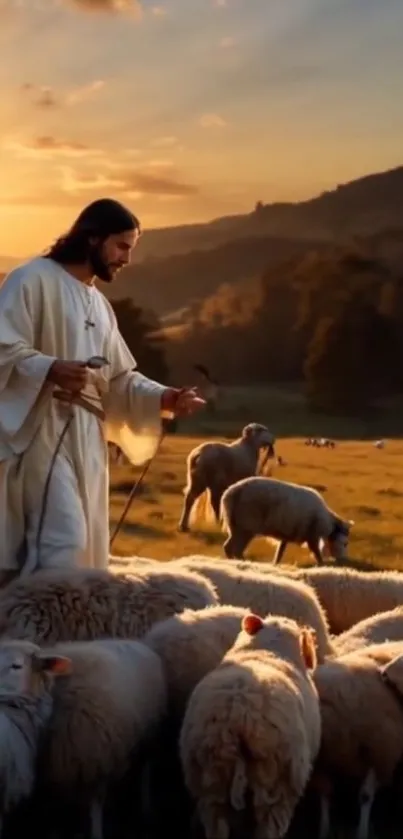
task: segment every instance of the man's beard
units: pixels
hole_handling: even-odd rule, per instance
[[[89,262],[94,275],[103,282],[111,283],[118,268],[110,265],[104,260],[100,246],[96,245],[91,248],[89,254]]]

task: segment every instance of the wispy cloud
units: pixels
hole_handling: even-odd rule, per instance
[[[72,106],[80,104],[90,99],[105,87],[105,80],[97,79],[87,84],[64,91],[55,90],[54,88],[45,86],[39,86],[29,82],[25,82],[21,87],[22,92],[27,96],[32,104],[40,109],[46,110]]]
[[[75,157],[95,156],[102,155],[102,150],[91,147],[81,142],[64,140],[50,135],[42,135],[23,141],[16,139],[6,139],[3,143],[3,149],[16,153],[16,157],[32,159],[47,159],[60,156]]]
[[[223,117],[216,113],[206,113],[201,116],[198,121],[200,126],[203,128],[223,128],[227,126],[227,123]]]
[[[138,20],[142,17],[143,11],[141,3],[137,0],[64,0],[65,3],[82,11],[91,12],[97,12],[113,14],[126,14]]]
[[[64,190],[75,194],[92,190],[108,189],[120,194],[132,195],[135,193],[137,197],[144,195],[152,195],[157,196],[161,195],[178,197],[195,195],[200,192],[199,186],[194,183],[190,183],[181,178],[172,168],[172,176],[166,176],[153,172],[151,163],[146,169],[129,170],[123,169],[107,175],[99,174],[95,176],[91,174],[76,171],[70,168],[63,168],[62,172],[63,180],[62,185]]]
[[[169,135],[156,138],[151,141],[150,145],[154,147],[170,147],[175,146],[179,142],[177,137],[172,135]]]

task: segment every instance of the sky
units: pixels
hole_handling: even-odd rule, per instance
[[[402,51],[403,0],[154,0],[0,0],[0,255],[22,257],[41,250],[68,228],[82,207],[98,197],[111,196],[124,202],[138,215],[145,228],[204,221],[223,215],[251,211],[257,200],[269,202],[305,199],[366,174],[403,164]]]

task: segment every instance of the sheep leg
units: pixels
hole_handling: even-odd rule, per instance
[[[98,795],[91,800],[90,811],[89,815],[90,819],[90,829],[89,833],[90,839],[103,839],[103,813],[104,799],[103,795]]]
[[[251,540],[253,535],[237,530],[236,534],[231,534],[224,543],[223,547],[225,554],[228,559],[244,559],[243,554],[245,549]]]
[[[203,492],[205,488],[195,487],[191,486],[185,490],[183,507],[181,516],[178,525],[178,530],[181,532],[189,532],[189,520],[193,507],[197,500]]]
[[[308,547],[311,552],[315,558],[318,564],[318,565],[322,566],[324,564],[323,562],[323,558],[322,553],[320,549],[318,541],[309,541],[308,539]]]
[[[370,769],[365,778],[360,790],[359,796],[360,816],[356,835],[356,839],[368,839],[372,808],[377,790],[377,783],[375,773],[373,769]]]
[[[220,521],[220,506],[222,493],[215,488],[210,488],[210,498],[211,506],[213,510],[217,523]]]
[[[319,839],[327,839],[330,831],[330,804],[329,797],[322,792],[319,799]]]
[[[288,542],[283,540],[278,544],[273,558],[272,563],[274,565],[278,564],[281,560],[283,556],[286,549]]]
[[[204,829],[206,839],[229,839],[230,830],[227,818],[226,808],[218,802],[203,801],[199,801],[198,808],[199,817]]]

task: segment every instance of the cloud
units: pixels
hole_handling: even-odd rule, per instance
[[[213,6],[217,8],[226,8],[228,4],[227,1],[228,0],[213,0]]]
[[[219,115],[215,113],[206,113],[201,116],[198,122],[201,127],[206,128],[224,128],[227,124],[225,120]]]
[[[117,194],[140,198],[144,195],[182,197],[199,194],[200,190],[198,185],[186,182],[174,172],[173,167],[169,166],[172,171],[170,176],[160,174],[152,171],[152,163],[149,166],[138,170],[118,170],[114,173],[97,175],[81,172],[77,172],[67,167],[62,167],[62,188],[69,193],[79,194],[90,191],[112,191]]]
[[[69,141],[57,138],[51,135],[41,135],[25,141],[11,138],[3,142],[3,148],[14,153],[21,158],[47,159],[56,156],[80,157],[89,156],[97,156],[102,154],[102,150],[91,147],[86,144],[75,141]]]
[[[124,14],[139,20],[143,14],[142,6],[139,0],[65,0],[69,5],[74,7],[81,11],[88,12],[98,12],[110,14]]]
[[[105,80],[97,79],[87,84],[76,87],[67,92],[57,91],[51,87],[39,86],[29,82],[25,82],[21,87],[22,93],[28,96],[33,105],[41,109],[49,109],[65,107],[71,107],[86,101],[91,98],[97,93],[105,87]]]

